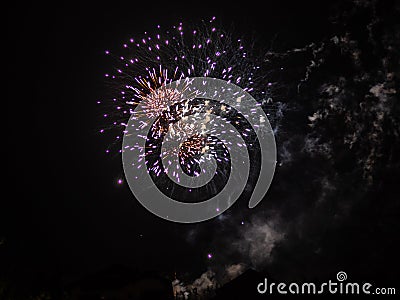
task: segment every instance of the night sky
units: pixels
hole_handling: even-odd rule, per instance
[[[337,1],[328,5],[322,1],[268,1],[264,8],[255,3],[170,3],[165,1],[161,5],[149,2],[120,4],[109,2],[102,4],[14,5],[7,10],[6,73],[7,134],[10,139],[2,146],[8,151],[5,159],[8,164],[6,189],[1,199],[0,256],[0,274],[3,281],[18,287],[23,286],[26,293],[61,285],[116,264],[130,267],[139,272],[157,272],[169,278],[175,273],[189,283],[209,269],[222,275],[227,266],[241,264],[289,281],[307,278],[330,278],[343,269],[353,278],[364,278],[392,287],[399,279],[399,194],[397,190],[399,177],[399,39],[399,3],[394,1]],[[186,225],[168,222],[148,212],[135,199],[128,186],[117,182],[124,175],[119,153],[106,154],[104,150],[114,143],[114,133],[98,134],[104,123],[97,100],[106,98],[110,91],[103,74],[114,67],[104,54],[105,49],[118,47],[125,40],[151,30],[158,24],[168,27],[180,22],[194,24],[213,15],[223,27],[255,41],[258,52],[264,53],[265,67],[274,85],[272,91],[276,115],[271,118],[271,125],[279,130],[276,135],[279,166],[266,199],[253,211],[246,208],[246,199],[240,199],[225,215],[203,223]]]

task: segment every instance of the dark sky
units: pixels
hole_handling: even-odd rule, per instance
[[[266,1],[266,5],[247,2],[225,3],[209,2],[175,4],[164,1],[161,5],[145,1],[139,5],[133,1],[118,5],[110,1],[102,4],[65,4],[14,6],[7,10],[8,23],[7,56],[3,58],[7,65],[7,97],[3,99],[7,106],[7,133],[10,139],[3,147],[7,150],[7,192],[2,195],[1,206],[2,220],[7,221],[1,228],[4,244],[1,253],[7,275],[24,274],[29,279],[39,273],[56,274],[63,278],[76,277],[112,264],[120,263],[142,270],[156,270],[167,273],[175,270],[198,274],[210,264],[205,255],[211,250],[206,236],[194,244],[185,243],[186,236],[181,236],[183,225],[167,222],[149,213],[136,201],[126,185],[118,186],[115,181],[122,176],[122,167],[119,155],[114,158],[105,155],[104,151],[113,140],[98,135],[102,120],[95,100],[102,99],[108,91],[102,75],[113,66],[104,57],[104,50],[121,44],[124,39],[141,34],[159,24],[170,26],[180,21],[195,22],[215,15],[222,24],[229,26],[233,24],[239,34],[255,36],[268,47],[273,39],[278,37],[277,50],[301,47],[331,34],[332,28],[327,16],[340,4],[327,6],[321,1]]]

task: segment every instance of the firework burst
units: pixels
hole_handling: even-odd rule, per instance
[[[145,32],[144,36],[138,39],[131,39],[122,45],[122,55],[116,55],[109,51],[104,52],[114,59],[115,71],[105,74],[115,93],[111,98],[112,105],[105,117],[112,120],[111,128],[119,128],[126,134],[126,128],[129,118],[139,121],[137,131],[149,126],[149,133],[139,137],[146,141],[144,145],[130,145],[129,149],[138,148],[139,154],[136,168],[141,168],[143,159],[154,181],[161,180],[170,197],[174,198],[174,193],[182,194],[182,190],[166,184],[165,174],[177,185],[182,184],[182,180],[213,174],[215,178],[212,185],[207,185],[206,194],[216,194],[220,190],[217,186],[226,183],[230,171],[229,152],[232,147],[257,147],[258,143],[255,130],[261,132],[266,119],[261,115],[252,128],[246,121],[249,115],[255,113],[261,104],[243,101],[241,97],[237,98],[234,106],[203,99],[196,90],[190,90],[191,77],[207,77],[218,78],[242,87],[243,91],[258,95],[265,95],[267,87],[264,83],[264,76],[259,75],[259,62],[240,38],[236,38],[215,26],[215,17],[208,22],[204,22],[201,27],[184,29],[183,23],[164,31],[158,26],[153,36]],[[238,129],[236,143],[226,139],[226,135],[231,134],[236,130],[230,124],[234,125]],[[248,115],[241,115],[237,109],[251,105],[244,110],[250,111]],[[199,194],[205,190],[198,190]]]

